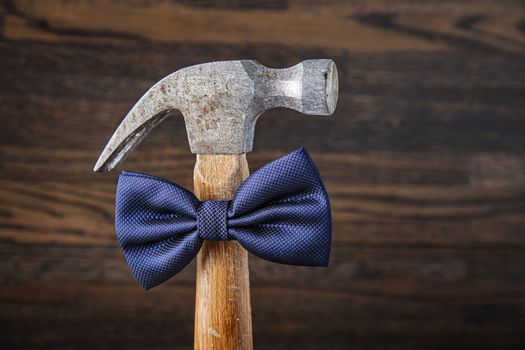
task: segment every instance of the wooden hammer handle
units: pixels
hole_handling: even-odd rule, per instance
[[[202,350],[253,350],[249,281],[248,258],[247,251],[239,245],[237,241],[205,241],[197,257],[196,305],[195,316],[195,349]],[[197,160],[194,171],[194,191],[199,200],[227,200],[232,199],[238,186],[250,175],[245,154],[239,155],[197,155]]]

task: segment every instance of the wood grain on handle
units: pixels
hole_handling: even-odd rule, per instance
[[[205,241],[197,258],[196,306],[195,315],[195,349],[234,350],[253,350],[249,281],[248,254],[236,241]],[[250,175],[245,154],[241,155],[197,155],[197,160],[194,171],[194,190],[197,197],[201,200],[220,200],[231,199],[239,185]]]

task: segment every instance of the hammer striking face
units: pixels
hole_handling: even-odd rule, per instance
[[[331,115],[336,107],[338,92],[338,80],[336,66],[331,59],[304,60],[293,67],[282,69],[271,69],[251,60],[213,62],[187,67],[169,75],[154,85],[134,106],[119,126],[103,151],[94,168],[95,171],[111,170],[124,160],[128,153],[157,125],[177,110],[183,114],[191,151],[196,154],[242,154],[252,150],[255,124],[259,115],[270,108],[285,107],[310,115]]]

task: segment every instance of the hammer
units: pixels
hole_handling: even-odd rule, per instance
[[[289,108],[309,115],[331,115],[335,110],[338,94],[338,80],[336,66],[331,59],[316,59],[304,61],[292,67],[283,69],[270,69],[253,60],[243,60],[212,62],[187,67],[170,74],[150,88],[133,107],[116,130],[98,159],[93,171],[113,170],[142,141],[153,128],[178,110],[184,117],[191,152],[197,155],[194,171],[194,193],[201,200],[228,200],[233,197],[237,188],[249,175],[246,153],[252,150],[255,125],[259,116],[268,109],[280,107]],[[205,241],[197,257],[195,328],[195,349],[253,349],[248,261],[247,251],[235,241]]]

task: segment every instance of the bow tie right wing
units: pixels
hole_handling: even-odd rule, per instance
[[[328,266],[331,244],[331,211],[328,196],[318,171],[305,149],[300,149],[276,160],[255,171],[239,188],[229,209],[229,233],[231,237],[237,239],[242,246],[259,257],[278,263],[308,266]]]
[[[135,277],[146,290],[167,280],[184,268],[197,254],[202,244],[202,240],[197,236],[197,210],[199,203],[198,199],[189,191],[171,182],[155,177],[143,174],[128,172],[123,172],[118,182],[115,212],[115,225],[117,236],[129,266]]]

